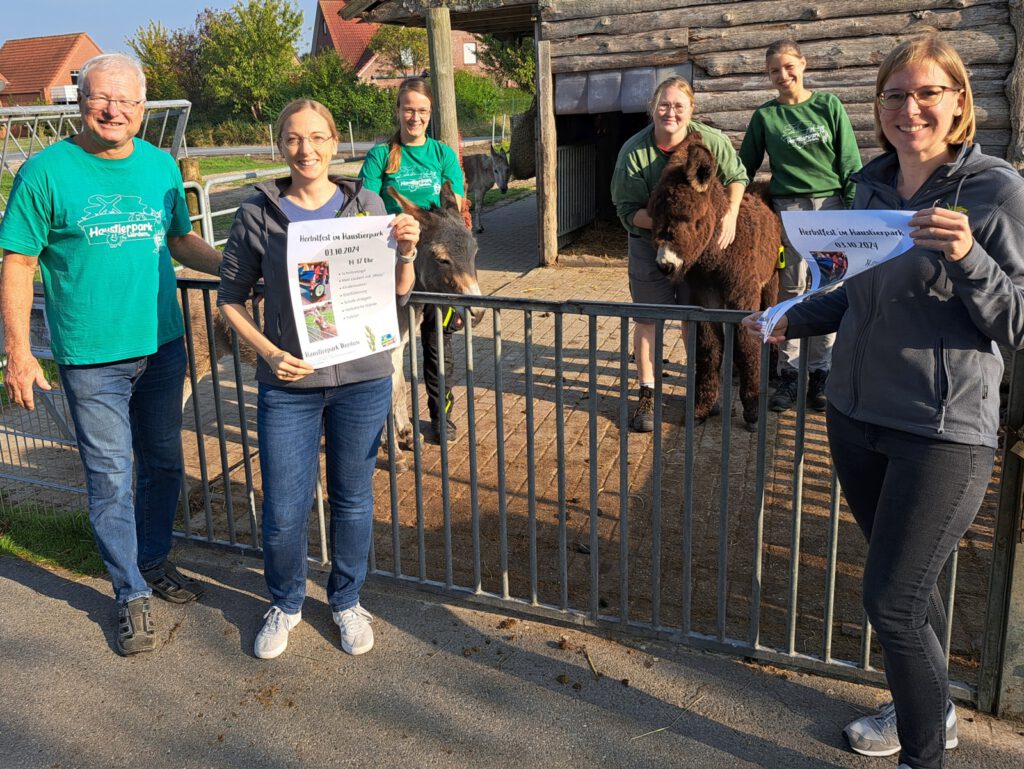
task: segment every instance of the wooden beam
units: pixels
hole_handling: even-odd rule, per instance
[[[454,82],[454,69],[452,57],[451,30],[448,7],[427,8],[425,15],[429,49],[431,81],[434,96],[433,107],[433,119],[438,130],[438,139],[459,153],[458,128]]]
[[[1016,34],[1015,50],[1016,54],[1010,74],[1005,83],[1005,91],[1010,109],[1011,128],[1008,152],[1005,159],[1019,170],[1024,169],[1024,125],[1022,125],[1021,115],[1024,108],[1024,5],[1020,2],[1010,2],[1009,7],[1011,24]]]
[[[551,67],[550,42],[540,40],[537,44],[536,88],[538,112],[538,142],[537,185],[539,266],[551,266],[556,264],[558,256],[557,233],[557,139],[554,106],[554,81]]]
[[[599,70],[622,69],[637,67],[666,66],[686,62],[689,58],[684,48],[653,51],[643,51],[635,53],[620,53],[604,55],[590,55],[563,57],[553,60],[552,71],[556,73],[573,72],[586,72]]]

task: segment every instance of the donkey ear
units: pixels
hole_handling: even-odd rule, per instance
[[[399,193],[397,189],[393,186],[388,186],[385,191],[402,207],[404,212],[412,216],[423,226],[427,223],[428,219],[427,212],[422,209],[410,200]]]
[[[708,149],[702,145],[693,144],[687,157],[687,171],[690,181],[691,187],[701,194],[707,190],[716,171],[714,158]]]
[[[454,211],[461,217],[460,207],[453,191],[450,180],[445,180],[442,185],[440,193],[441,209],[448,211]]]

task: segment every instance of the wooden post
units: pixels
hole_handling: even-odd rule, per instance
[[[449,10],[446,5],[424,9],[429,49],[431,82],[434,97],[432,115],[438,138],[457,152],[459,151],[458,132],[454,83],[454,69],[452,57],[451,27]]]
[[[1021,120],[1021,110],[1024,106],[1024,4],[1019,0],[1012,0],[1009,4],[1010,21],[1016,33],[1016,54],[1011,72],[1005,82],[1005,91],[1009,104],[1011,128],[1009,143],[1005,159],[1019,170],[1024,169],[1024,127]]]
[[[182,178],[184,182],[192,181],[202,185],[203,181],[200,172],[198,158],[178,158],[178,163]],[[199,198],[199,193],[194,190],[187,190],[185,195],[190,216],[197,216],[202,213]],[[200,219],[193,224],[193,230],[202,237],[202,220]]]
[[[539,231],[539,266],[550,266],[556,264],[558,256],[557,233],[557,183],[556,176],[557,154],[557,141],[554,108],[554,88],[551,66],[550,41],[539,41],[537,45],[536,83],[538,124],[537,195]]]

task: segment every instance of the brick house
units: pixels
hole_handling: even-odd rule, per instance
[[[8,40],[0,48],[0,71],[6,84],[0,92],[0,106],[22,106],[40,103],[48,104],[75,101],[77,97],[77,79],[79,68],[90,58],[103,52],[85,32],[69,34]]]
[[[396,77],[390,67],[379,59],[368,47],[370,40],[380,25],[355,19],[350,21],[341,19],[338,12],[346,5],[345,0],[318,0],[311,52],[314,55],[325,49],[334,48],[342,59],[351,65],[359,78],[383,87],[398,85],[402,76]],[[481,76],[488,72],[479,62],[477,55],[478,44],[473,34],[452,30],[452,60],[456,70],[469,70]]]

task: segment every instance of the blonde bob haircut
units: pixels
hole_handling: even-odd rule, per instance
[[[332,139],[338,142],[339,136],[334,118],[330,110],[318,101],[306,98],[298,98],[286,104],[279,114],[275,122],[273,130],[274,138],[277,145],[281,147],[283,128],[288,119],[295,114],[304,110],[311,110],[324,119],[328,126]]]
[[[937,35],[930,34],[905,41],[894,48],[881,64],[877,75],[875,92],[877,96],[881,94],[887,81],[897,71],[911,64],[933,63],[943,70],[957,88],[963,89],[964,99],[962,114],[955,117],[945,141],[951,145],[973,144],[976,131],[976,119],[972,91],[966,67],[955,48]],[[894,147],[885,136],[881,124],[879,103],[877,97],[873,103],[876,138],[883,149],[889,152],[894,151]]]
[[[654,91],[648,105],[648,113],[651,119],[654,119],[657,106],[660,101],[663,94],[669,88],[674,87],[685,93],[687,97],[691,102],[691,106],[695,107],[695,102],[694,93],[690,84],[686,79],[678,76],[671,76],[660,82]]]

